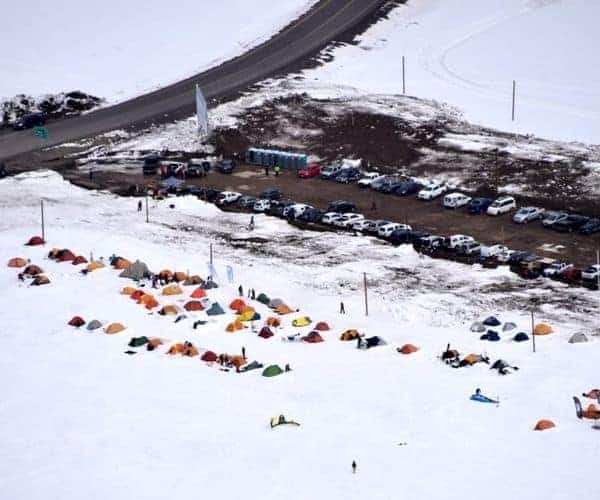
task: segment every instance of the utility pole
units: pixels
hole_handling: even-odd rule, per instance
[[[405,56],[402,56],[402,92],[404,96],[405,94]]]
[[[512,121],[515,121],[515,105],[516,87],[516,82],[517,81],[513,80],[512,95]]]
[[[213,264],[213,248],[212,243],[210,243],[209,248],[209,254],[210,258],[209,260],[210,262],[211,272],[212,274]]]
[[[536,352],[535,335],[534,314],[534,307],[532,304],[531,313],[531,330],[532,340],[533,350],[534,354]]]
[[[44,199],[40,200],[41,214],[41,225],[42,235],[42,239],[45,243],[45,230],[44,211],[44,207],[43,200]]]
[[[368,316],[368,303],[367,286],[367,282],[366,273],[363,273],[364,296],[365,304],[365,315]]]
[[[146,190],[145,202],[146,216],[146,223],[149,223],[149,210],[148,195]]]

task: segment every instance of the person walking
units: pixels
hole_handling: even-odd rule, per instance
[[[376,203],[374,199],[373,199],[371,203],[371,211],[376,211],[377,209]]]
[[[251,298],[251,289],[248,289],[247,296],[249,298]]]
[[[275,175],[276,177],[280,175],[279,174],[281,169],[277,164],[274,168]]]
[[[355,461],[353,459],[352,464],[352,471],[354,475],[356,473],[357,465]]]
[[[346,314],[345,307],[343,301],[341,301],[340,304],[340,314]]]
[[[240,298],[241,297],[243,297],[243,289],[242,285],[239,285],[238,290]]]
[[[142,210],[142,202],[143,201],[139,200],[137,206],[138,212],[141,212]]]
[[[245,360],[246,358],[246,351],[244,346],[242,346],[242,356]]]

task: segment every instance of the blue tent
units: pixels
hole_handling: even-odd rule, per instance
[[[253,317],[252,320],[259,320],[261,319],[261,315],[257,312],[255,312]]]
[[[481,340],[495,341],[499,341],[500,337],[498,333],[497,332],[492,330],[488,330],[485,334],[480,337]]]
[[[221,307],[217,302],[216,302],[212,304],[210,308],[206,310],[206,314],[210,316],[217,315],[225,314],[224,310]]]
[[[184,181],[171,176],[171,177],[168,178],[160,182],[160,185],[167,188],[178,188],[184,184]]]
[[[527,334],[523,332],[519,332],[514,336],[513,340],[517,342],[523,342],[529,340],[529,338]]]
[[[483,324],[487,326],[493,326],[491,327],[499,326],[501,323],[496,317],[492,316],[490,316],[483,321]]]
[[[366,347],[368,348],[381,345],[386,345],[386,343],[381,337],[377,336],[373,336],[373,337],[366,338],[364,342],[365,342]]]

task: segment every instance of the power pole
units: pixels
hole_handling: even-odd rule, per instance
[[[402,56],[402,92],[404,96],[405,94],[405,56]]]
[[[533,350],[534,354],[536,352],[535,337],[534,315],[534,310],[532,306],[531,313],[531,330],[532,340]]]
[[[209,254],[210,258],[209,260],[210,262],[211,272],[212,274],[213,264],[213,248],[212,243],[210,243],[209,248]]]
[[[45,230],[44,211],[44,207],[43,200],[44,199],[40,200],[41,214],[41,225],[42,235],[42,239],[45,243]]]
[[[148,195],[146,191],[145,202],[146,219],[146,223],[149,223],[149,210]]]
[[[515,106],[516,88],[516,82],[517,81],[513,80],[512,95],[512,121],[515,121]]]
[[[365,315],[368,316],[368,301],[367,286],[367,282],[366,273],[363,273],[364,296],[365,304]]]

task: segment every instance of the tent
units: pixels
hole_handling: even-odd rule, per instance
[[[197,288],[191,295],[191,298],[198,299],[203,298],[207,296],[205,290],[201,288]]]
[[[186,280],[187,276],[187,273],[181,272],[175,272],[173,275],[173,277],[174,281],[178,282],[182,282]]]
[[[515,323],[511,322],[505,322],[502,328],[503,332],[510,331],[516,328],[517,326]]]
[[[139,347],[148,343],[149,339],[144,336],[140,336],[142,337],[133,337],[128,344],[129,347]]]
[[[480,333],[484,332],[486,331],[486,327],[483,323],[479,322],[475,322],[471,325],[470,330],[471,332]]]
[[[271,327],[279,327],[281,323],[281,321],[279,318],[275,317],[268,317],[266,321],[266,324]]]
[[[258,336],[262,338],[267,339],[273,336],[274,334],[271,329],[267,326],[264,326],[260,331],[258,335]]]
[[[25,245],[31,246],[44,245],[45,243],[44,239],[38,236],[34,236],[29,239],[29,240]]]
[[[302,327],[307,326],[311,323],[311,319],[306,316],[302,316],[304,317],[295,318],[292,322],[292,326],[297,327]]]
[[[226,331],[228,332],[232,332],[243,329],[244,328],[243,324],[240,321],[236,320],[234,321],[229,323],[226,327]]]
[[[183,283],[184,286],[196,285],[200,285],[203,281],[201,277],[197,275],[191,275],[193,276],[188,276]]]
[[[349,329],[342,333],[340,337],[340,340],[345,341],[350,341],[355,340],[360,336],[357,330],[355,329]]]
[[[173,272],[167,269],[162,269],[158,274],[158,278],[161,280],[172,280],[173,278]]]
[[[78,328],[84,325],[85,323],[85,321],[79,316],[74,316],[68,323],[69,326],[77,327]]]
[[[69,249],[63,249],[58,252],[56,259],[59,263],[60,262],[74,261],[76,257]]]
[[[588,339],[586,335],[582,332],[577,332],[572,335],[568,342],[572,344],[577,343],[583,343],[588,342]]]
[[[381,337],[377,336],[373,336],[365,339],[365,344],[367,349],[373,347],[377,346],[386,345],[386,343]]]
[[[319,332],[315,331],[311,331],[310,333],[302,338],[302,340],[308,343],[319,343],[324,341]]]
[[[259,320],[261,319],[261,315],[257,312],[254,312],[254,314],[252,320],[254,321]]]
[[[199,355],[199,353],[198,349],[189,342],[185,342],[183,352],[181,353],[183,356],[194,357]]]
[[[240,355],[237,355],[229,357],[229,363],[234,366],[238,371],[245,363],[246,365],[246,359]]]
[[[197,300],[192,300],[187,302],[184,306],[185,310],[188,311],[200,311],[204,310],[204,307],[203,307],[201,302]]]
[[[209,279],[201,284],[201,287],[206,290],[211,289],[218,288],[218,285],[213,281]]]
[[[111,261],[111,266],[112,264],[115,269],[122,270],[127,269],[131,264],[128,260],[121,257],[117,257]]]
[[[118,275],[121,277],[139,281],[145,278],[151,278],[152,274],[147,265],[139,260],[138,259],[127,268],[125,269]]]
[[[80,256],[76,256],[74,260],[73,258],[72,265],[77,265],[84,264],[88,263],[87,259],[84,258],[86,257]]]
[[[137,301],[141,301],[142,297],[146,294],[141,290],[135,290],[130,296],[131,299]]]
[[[284,305],[284,303],[282,299],[278,298],[274,298],[269,301],[269,307],[274,309],[281,305]]]
[[[582,394],[584,397],[597,400],[600,399],[600,389],[592,389],[587,392]]]
[[[317,323],[315,327],[315,330],[320,331],[329,331],[330,329],[329,325],[325,322],[323,321],[321,321]]]
[[[283,370],[277,365],[270,365],[263,370],[262,375],[263,376],[267,377],[271,377],[279,375],[283,373]]]
[[[167,352],[168,355],[172,355],[181,354],[183,353],[185,347],[183,343],[176,343],[171,346]]]
[[[30,276],[35,276],[43,273],[43,271],[39,266],[30,264],[23,270],[23,274]]]
[[[163,288],[162,293],[164,295],[170,296],[171,295],[175,295],[182,294],[183,290],[177,285],[173,284]]]
[[[534,335],[547,335],[553,333],[553,330],[551,326],[545,323],[540,323],[535,326],[534,331]]]
[[[102,327],[102,325],[100,321],[94,319],[88,323],[86,329],[92,331],[98,329]]]
[[[251,370],[263,368],[264,365],[255,360],[239,369],[240,372],[244,372],[251,371]]]
[[[286,305],[284,304],[277,306],[275,309],[276,312],[281,315],[285,315],[294,312],[293,310]]]
[[[406,344],[401,347],[402,348],[397,348],[397,352],[407,355],[418,351],[420,349],[412,344]]]
[[[238,312],[240,312],[242,308],[246,307],[246,306],[245,302],[241,299],[240,298],[236,298],[229,304],[229,308]]]
[[[225,313],[221,306],[216,302],[211,305],[209,309],[206,310],[206,314],[210,316],[225,314]]]
[[[544,419],[542,419],[537,422],[534,428],[534,430],[539,431],[550,429],[555,427],[555,425],[552,421]]]
[[[255,311],[251,308],[245,308],[236,318],[237,320],[242,321],[251,321],[253,320],[255,315]]]
[[[105,332],[108,334],[115,334],[125,330],[125,326],[119,323],[112,323],[105,328]]]
[[[27,263],[28,262],[24,259],[19,257],[14,257],[16,258],[11,258],[8,262],[7,266],[13,268],[17,268],[24,267]]]
[[[210,362],[214,362],[217,360],[217,356],[214,352],[209,350],[209,351],[204,352],[200,359],[203,361]]]
[[[276,426],[283,425],[291,425],[300,426],[300,424],[292,420],[288,420],[283,416],[285,415],[280,415],[277,417],[272,417],[270,423],[271,428],[278,427]]]
[[[35,278],[31,283],[32,286],[38,286],[48,284],[50,283],[50,280],[44,275],[39,274]]]
[[[98,269],[104,268],[106,266],[101,262],[97,261],[93,261],[89,263],[87,267],[88,272],[90,272],[94,271]]]
[[[146,308],[150,310],[151,309],[158,306],[159,304],[155,297],[149,294],[145,294],[139,299],[138,303],[143,304]]]
[[[529,340],[529,336],[524,332],[518,332],[513,338],[514,341],[519,342],[523,342]]]
[[[134,292],[135,294],[136,289],[132,287],[127,286],[122,289],[120,293],[123,295],[126,295],[131,296]]]
[[[487,326],[491,326],[493,327],[498,326],[502,323],[494,316],[490,316],[483,321],[483,324]]]
[[[160,315],[176,315],[179,313],[179,309],[177,306],[173,305],[165,305],[159,312]]]
[[[152,338],[148,341],[147,346],[147,350],[151,351],[163,344],[162,340],[158,338]]]
[[[260,293],[257,297],[256,300],[261,303],[268,306],[270,302],[270,301],[269,297],[265,294],[264,293]]]
[[[480,337],[481,340],[486,340],[495,342],[496,341],[500,341],[500,337],[498,333],[498,332],[492,330],[488,330],[485,334]]]

